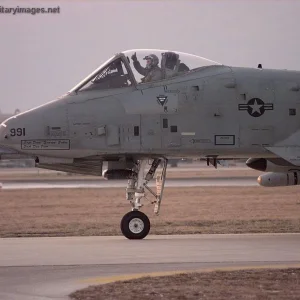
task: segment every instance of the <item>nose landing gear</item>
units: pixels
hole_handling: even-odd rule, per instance
[[[167,162],[169,161],[165,158],[161,159],[154,159],[150,168],[146,175],[144,175],[148,160],[140,160],[136,168],[137,178],[129,180],[126,192],[126,199],[130,201],[132,207],[132,211],[127,213],[122,219],[120,224],[121,230],[124,236],[129,239],[141,239],[145,238],[148,234],[150,230],[150,222],[148,217],[143,213],[139,211],[142,206],[141,200],[145,197],[145,189],[151,193],[156,199],[151,203],[154,204],[154,212],[157,216],[160,210],[160,206],[162,198],[166,176]],[[162,173],[156,177],[156,193],[147,185],[150,180],[153,179],[156,170],[163,159],[163,164]]]

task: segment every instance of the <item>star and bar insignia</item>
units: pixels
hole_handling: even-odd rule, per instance
[[[243,111],[245,111],[246,110],[250,116],[254,117],[258,117],[262,116],[265,112],[267,110],[273,110],[273,104],[271,103],[264,103],[264,101],[258,98],[252,98],[246,103],[248,104],[239,104],[238,106],[238,110]]]

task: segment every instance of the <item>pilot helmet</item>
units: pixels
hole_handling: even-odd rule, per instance
[[[165,65],[166,67],[167,68],[172,69],[176,66],[179,56],[179,55],[173,52],[166,52],[164,53],[166,61]]]
[[[145,56],[144,60],[147,60],[146,67],[148,69],[150,69],[156,67],[158,65],[159,61],[158,57],[154,54],[149,54],[151,55]]]

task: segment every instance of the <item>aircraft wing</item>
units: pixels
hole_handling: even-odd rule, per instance
[[[300,147],[298,146],[274,146],[272,147],[266,147],[266,149],[287,161],[292,164],[296,166],[300,166]]]

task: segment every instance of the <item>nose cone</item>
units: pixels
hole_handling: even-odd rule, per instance
[[[13,116],[6,120],[2,123],[0,125],[0,148],[11,149],[9,150],[14,149],[14,151],[12,152],[20,151],[21,138],[22,140],[22,137],[23,139],[21,126],[19,126],[17,116]]]
[[[17,152],[9,147],[9,142],[8,140],[9,138],[7,130],[7,126],[5,123],[1,123],[0,126],[0,156],[4,154],[9,154]]]
[[[266,170],[267,166],[267,160],[263,158],[250,158],[246,161],[246,165],[250,168],[264,172]]]
[[[0,126],[0,145],[4,145],[6,140],[7,140],[7,136],[8,137],[6,133],[6,125],[3,123],[1,123]]]

